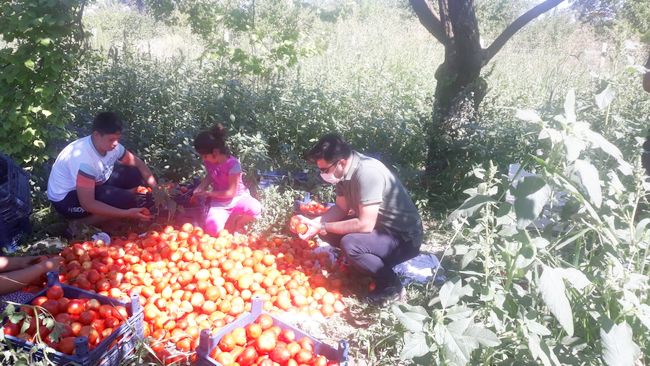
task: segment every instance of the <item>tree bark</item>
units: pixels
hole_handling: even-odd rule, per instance
[[[410,0],[411,5],[421,23],[445,48],[444,61],[438,68],[435,75],[437,82],[431,122],[428,127],[428,148],[426,166],[427,176],[435,175],[453,163],[453,152],[466,147],[476,125],[478,110],[487,90],[487,84],[481,77],[481,70],[502,48],[513,35],[532,20],[561,3],[564,0],[546,0],[523,14],[505,29],[488,48],[483,49],[480,44],[480,34],[473,0],[438,0],[438,12],[428,0]]]

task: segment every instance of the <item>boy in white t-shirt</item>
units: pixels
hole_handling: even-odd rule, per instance
[[[157,183],[151,171],[142,160],[127,150],[119,143],[123,123],[119,116],[112,112],[101,112],[94,118],[92,134],[74,141],[64,148],[55,161],[48,180],[47,194],[55,209],[66,218],[76,219],[88,225],[96,224],[111,218],[130,218],[144,220],[150,219],[145,209],[138,206],[135,188],[144,183],[155,189]]]

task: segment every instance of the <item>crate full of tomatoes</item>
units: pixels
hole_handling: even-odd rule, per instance
[[[338,349],[316,339],[296,328],[263,311],[263,301],[259,299],[253,299],[251,312],[244,315],[213,334],[208,330],[202,330],[197,351],[197,366],[226,366],[233,365],[246,366],[251,365],[268,366],[279,365],[296,366],[306,364],[310,365],[323,366],[348,365],[348,344],[345,340],[339,342]]]
[[[3,329],[5,340],[15,348],[30,352],[37,350],[31,356],[34,361],[46,359],[55,365],[104,366],[120,365],[133,353],[138,341],[143,338],[143,314],[138,295],[132,296],[130,303],[126,303],[74,287],[58,283],[58,274],[51,272],[48,275],[48,287],[38,293],[16,312],[9,312],[9,316],[4,320]],[[37,343],[46,344],[49,348],[37,347]]]

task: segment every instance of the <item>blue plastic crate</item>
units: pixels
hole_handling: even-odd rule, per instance
[[[254,322],[263,313],[263,301],[258,298],[253,298],[251,312],[243,315],[233,322],[218,331],[215,335],[211,336],[210,330],[202,330],[200,336],[200,341],[196,351],[197,355],[196,366],[223,366],[209,355],[217,346],[222,337],[239,327],[244,327]],[[273,321],[273,325],[277,325],[282,329],[290,329],[296,334],[296,341],[306,337],[312,340],[315,354],[324,356],[330,360],[337,362],[342,366],[347,366],[349,358],[349,346],[347,341],[341,340],[336,348],[318,340],[297,328],[285,323],[271,315]]]
[[[302,212],[300,209],[300,205],[308,203],[312,201],[311,198],[309,191],[308,193],[307,191],[303,199],[304,200],[295,200],[294,203],[294,213],[303,215],[304,216],[312,218],[317,217],[317,216]],[[325,207],[329,208],[335,205],[335,203],[322,203]]]
[[[28,216],[31,212],[31,202],[29,180],[29,176],[24,170],[5,155],[0,153],[0,220],[8,225],[13,225],[16,221]]]
[[[26,235],[31,232],[31,224],[28,216],[9,224],[0,220],[0,250],[10,254],[15,252],[18,248],[19,241]]]
[[[308,174],[304,172],[300,171],[293,172],[279,171],[272,171],[262,172],[258,171],[257,174],[259,176],[260,180],[258,184],[259,188],[264,189],[274,185],[280,185],[284,181],[288,181],[293,180],[297,182],[304,183],[308,182]]]
[[[143,310],[140,304],[138,295],[134,294],[131,298],[131,302],[127,303],[74,287],[62,284],[58,280],[58,273],[50,272],[46,275],[48,279],[48,288],[55,285],[63,287],[64,296],[71,299],[80,298],[97,299],[102,304],[126,307],[130,317],[109,336],[104,339],[93,350],[89,349],[87,337],[76,337],[75,355],[68,355],[49,349],[47,356],[57,366],[69,365],[82,366],[115,366],[122,365],[127,358],[133,353],[139,341],[143,339]],[[29,352],[34,348],[35,344],[12,336],[5,336],[6,341],[16,348]],[[43,351],[39,350],[30,356],[36,361],[44,359]],[[31,303],[34,298],[45,295],[47,288],[32,297],[27,303]]]

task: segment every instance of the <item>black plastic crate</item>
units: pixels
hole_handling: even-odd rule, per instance
[[[239,327],[245,327],[255,321],[263,313],[263,301],[258,298],[253,298],[252,305],[250,313],[246,313],[233,322],[220,329],[215,335],[211,335],[210,330],[201,330],[199,345],[196,350],[197,355],[196,366],[223,366],[209,355],[217,346],[222,337]],[[290,329],[296,334],[296,340],[307,337],[313,342],[315,354],[322,355],[342,366],[347,366],[349,359],[349,346],[347,341],[343,340],[340,341],[337,349],[313,337],[299,329],[291,325],[285,323],[272,315],[270,315],[273,320],[273,324],[278,326],[282,329]]]
[[[143,311],[137,293],[131,297],[131,302],[127,303],[68,285],[62,284],[58,281],[58,273],[51,272],[47,273],[48,287],[33,296],[27,303],[31,303],[37,296],[44,296],[48,288],[55,285],[61,286],[64,292],[64,296],[71,299],[82,298],[97,299],[102,304],[117,306],[125,306],[130,317],[92,350],[89,349],[87,337],[77,337],[75,344],[75,355],[69,355],[50,349],[47,354],[48,359],[56,366],[118,366],[123,364],[134,352],[138,342],[143,339]],[[35,344],[13,336],[5,336],[5,341],[11,344],[14,348],[21,349],[27,353],[31,352],[35,348]],[[32,353],[32,358],[37,361],[44,360],[44,355],[42,349]]]
[[[5,155],[0,153],[0,221],[8,225],[12,225],[17,221],[25,217],[28,217],[31,212],[31,202],[29,180],[29,176],[24,170]]]

